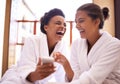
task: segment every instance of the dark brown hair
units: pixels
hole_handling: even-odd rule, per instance
[[[106,20],[109,16],[109,9],[107,7],[103,7],[105,8],[102,8],[102,11],[104,16],[104,20]]]
[[[98,18],[99,18],[101,22],[100,22],[99,26],[100,30],[102,27],[103,29],[104,21],[106,18],[107,16],[108,18],[108,14],[109,10],[108,12],[106,11],[106,14],[105,11],[102,11],[105,10],[107,9],[106,8],[102,10],[100,7],[101,6],[96,5],[98,4],[90,3],[86,3],[88,4],[85,4],[81,6],[76,10],[78,11],[82,10],[80,11],[86,11],[88,15],[89,16],[94,20]]]
[[[55,9],[52,9],[48,12],[44,14],[44,15],[41,19],[41,23],[40,28],[42,33],[46,34],[46,31],[44,30],[44,26],[48,24],[51,18],[57,15],[63,16],[65,19],[65,16],[63,12],[61,12],[63,11],[57,8],[53,8]]]

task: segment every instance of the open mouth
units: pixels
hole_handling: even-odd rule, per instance
[[[84,30],[79,30],[80,33],[84,32]]]
[[[65,32],[63,31],[57,31],[56,34],[60,35],[64,35]]]

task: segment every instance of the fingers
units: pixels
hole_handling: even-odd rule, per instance
[[[42,79],[46,78],[47,77],[56,71],[53,71],[51,72],[47,73],[49,72],[43,74],[39,74],[39,78]]]
[[[41,69],[34,72],[35,73],[34,76],[31,76],[36,79],[34,80],[39,80],[43,79],[47,77],[56,71],[53,69]]]
[[[53,52],[53,56],[56,62],[57,61],[64,59],[66,58],[59,52],[55,52],[54,54]]]
[[[44,69],[55,68],[53,64],[54,63],[47,63],[43,64],[41,67],[40,65],[40,69]]]
[[[39,58],[37,66],[38,65],[42,65],[41,58]]]
[[[63,66],[66,65],[66,64],[68,61],[64,55],[63,55],[59,52],[55,52],[54,54],[53,52],[53,56],[55,60],[55,61],[63,65]]]
[[[62,54],[58,52],[54,52],[53,55],[53,56],[55,60],[56,61],[60,59],[61,59]]]
[[[41,79],[45,78],[51,74],[55,72],[55,68],[53,64],[51,63],[47,63],[40,66],[37,66],[36,72],[39,74],[36,74],[40,77],[38,78]]]
[[[43,73],[51,73],[55,71],[55,68],[51,68],[47,69],[49,68],[43,68],[45,69],[41,69],[40,68],[39,73],[45,74]]]
[[[34,72],[36,74],[36,78],[37,80],[41,80],[41,79],[45,78],[55,72],[55,67],[53,63],[42,63],[41,58],[39,58],[36,69]]]
[[[47,63],[40,66],[37,66],[37,70],[36,68],[37,72],[42,73],[52,72],[55,71],[55,66],[51,63]]]

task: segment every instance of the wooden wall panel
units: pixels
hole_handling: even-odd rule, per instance
[[[116,36],[119,40],[120,38],[120,0],[115,0],[115,4],[114,2],[115,8],[115,38]]]
[[[8,59],[9,45],[9,33],[10,25],[10,21],[11,7],[11,0],[6,0],[6,4],[5,17],[5,22],[4,26],[5,24],[4,29],[4,36],[3,49],[3,55],[2,68],[2,76],[8,68]]]

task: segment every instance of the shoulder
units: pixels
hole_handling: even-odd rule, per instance
[[[30,45],[33,44],[40,43],[40,42],[42,38],[41,36],[31,35],[32,36],[25,37],[23,42],[25,46],[26,44]]]
[[[79,38],[75,40],[74,40],[71,45],[71,51],[76,51],[76,52],[82,47],[83,47],[86,42],[86,39]]]
[[[106,43],[106,47],[108,50],[112,50],[110,49],[115,50],[120,50],[120,40],[115,37],[112,36],[108,33],[107,33],[103,35],[104,37],[105,38],[106,38],[104,42],[106,42],[105,45]]]
[[[42,39],[46,36],[41,35],[43,36],[39,35],[31,35],[27,37],[25,37],[25,40],[37,41]]]
[[[106,33],[105,37],[106,35],[106,39],[108,39],[108,41],[109,45],[114,46],[119,46],[120,48],[120,40],[108,33]]]
[[[112,37],[109,43],[110,44],[109,47],[113,47],[118,48],[120,49],[120,40],[114,37]]]
[[[76,45],[76,46],[80,45],[86,41],[86,39],[78,38],[72,42],[72,46]]]

